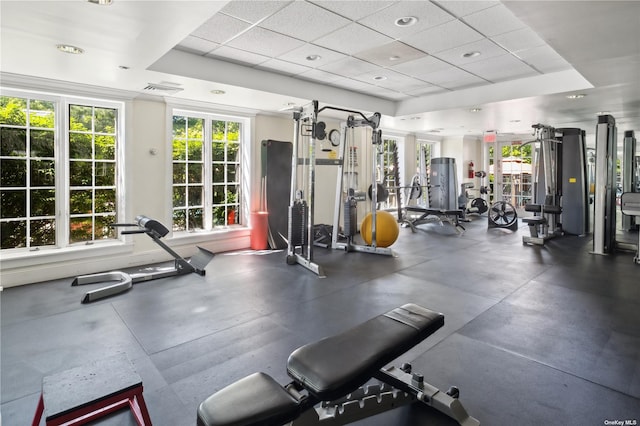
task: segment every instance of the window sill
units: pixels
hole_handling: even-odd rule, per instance
[[[124,241],[101,242],[91,245],[83,245],[65,248],[50,248],[33,251],[18,251],[8,254],[0,253],[0,267],[2,271],[2,283],[5,288],[14,286],[95,273],[108,270],[115,270],[171,260],[171,256],[160,247],[153,244],[139,245],[133,238],[128,238]],[[177,253],[186,258],[192,256],[196,250],[195,245],[216,253],[249,248],[250,242],[250,229],[243,226],[234,226],[210,232],[178,233],[163,241]]]
[[[47,248],[38,250],[18,251],[1,255],[0,264],[0,269],[11,269],[32,266],[36,263],[40,265],[71,260],[78,260],[106,256],[128,254],[133,252],[133,242],[114,241],[112,242],[101,242],[96,244],[84,245],[78,245],[65,248]]]

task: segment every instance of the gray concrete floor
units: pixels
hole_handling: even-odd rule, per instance
[[[197,405],[209,395],[228,384],[255,371],[265,371],[283,384],[288,382],[285,368],[288,354],[301,345],[338,332],[409,301],[445,313],[445,327],[399,358],[397,364],[408,361],[432,384],[443,389],[458,385],[465,408],[484,425],[604,425],[606,420],[640,420],[640,266],[632,263],[633,254],[590,255],[591,238],[567,236],[552,240],[544,247],[524,246],[521,241],[527,226],[515,232],[487,228],[485,217],[466,224],[467,231],[459,237],[449,226],[425,225],[416,234],[404,227],[394,247],[397,258],[317,249],[314,258],[325,268],[328,278],[321,279],[299,266],[287,266],[284,252],[218,254],[208,266],[206,277],[191,275],[138,284],[130,292],[88,305],[79,304],[85,288],[69,286],[73,278],[7,289],[1,293],[1,394],[3,426],[31,424],[43,376],[119,353],[126,353],[143,379],[145,398],[155,425],[179,426],[195,425]],[[453,423],[426,407],[413,405],[361,421],[360,425],[449,425]],[[101,426],[134,424],[130,414],[122,412],[100,422]]]

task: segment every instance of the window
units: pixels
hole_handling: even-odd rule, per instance
[[[70,104],[69,109],[69,205],[70,221],[69,225],[70,243],[85,242],[116,237],[115,229],[110,226],[116,220],[116,136],[117,110],[112,108],[102,108],[91,106]]]
[[[381,155],[382,159],[381,162],[383,169],[382,184],[388,191],[388,198],[383,203],[383,208],[389,209],[397,207],[398,202],[396,189],[399,185],[398,183],[400,176],[398,152],[398,140],[395,138],[387,137],[383,139]]]
[[[70,99],[45,95],[39,96],[26,96],[17,92],[15,96],[0,95],[0,194],[1,202],[0,217],[1,249],[37,249],[47,247],[65,247],[78,243],[86,244],[101,240],[113,240],[116,236],[110,225],[115,221],[118,203],[117,178],[118,169],[117,158],[119,116],[122,110],[122,104],[95,102],[76,102]]]
[[[495,144],[491,144],[486,147],[489,164],[489,180],[491,189],[490,200],[491,203],[502,200],[508,202],[518,209],[522,209],[527,204],[533,202],[533,192],[532,177],[533,173],[532,164],[532,148],[533,144],[527,144],[523,145],[518,141],[513,142],[498,142],[499,150],[495,151]],[[496,170],[496,163],[498,166]]]
[[[2,96],[0,100],[0,123],[1,141],[0,154],[1,242],[1,249],[25,247],[36,247],[56,244],[56,204],[55,135],[55,106],[53,102],[20,98],[13,98]]]
[[[243,136],[244,120],[237,118],[223,117],[210,114],[203,114],[175,111],[173,117],[173,231],[186,231],[211,230],[241,223],[241,213],[243,206],[241,199],[241,148]]]

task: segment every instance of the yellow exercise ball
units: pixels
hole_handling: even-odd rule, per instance
[[[376,211],[376,246],[381,247],[387,247],[392,245],[396,241],[399,234],[399,227],[396,218],[391,213],[384,211]],[[371,228],[372,218],[372,213],[368,213],[362,222],[360,229],[361,235],[368,246],[372,244]]]

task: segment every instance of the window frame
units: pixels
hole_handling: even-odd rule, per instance
[[[116,145],[115,160],[116,218],[123,217],[125,209],[124,177],[125,173],[125,140],[126,126],[125,119],[127,106],[125,100],[113,100],[101,99],[89,96],[79,96],[43,91],[1,87],[0,96],[54,102],[54,155],[55,179],[53,187],[55,188],[55,221],[56,225],[54,245],[18,247],[3,249],[2,256],[7,259],[15,259],[23,257],[31,257],[37,253],[41,255],[56,254],[62,254],[95,247],[104,247],[116,245],[123,245],[124,237],[116,235],[114,238],[85,241],[71,244],[70,229],[70,190],[71,186],[69,181],[70,171],[70,157],[69,152],[70,134],[69,109],[70,105],[82,105],[94,108],[107,108],[116,110]],[[90,214],[95,217],[95,211]]]
[[[167,174],[167,185],[169,193],[167,207],[167,223],[171,223],[171,237],[176,238],[182,238],[194,235],[203,235],[228,232],[237,229],[246,229],[249,225],[249,212],[251,208],[249,191],[251,175],[249,172],[252,152],[253,114],[237,111],[222,111],[201,106],[195,107],[189,105],[176,104],[168,106],[167,115],[167,128],[168,152],[173,153],[173,116],[181,116],[205,120],[203,127],[204,138],[203,159],[203,207],[204,211],[203,220],[203,228],[195,230],[174,230],[173,221],[173,172]],[[222,226],[213,226],[213,194],[212,145],[213,141],[211,124],[215,121],[236,122],[241,124],[241,129],[238,141],[240,151],[238,189],[240,193],[239,208],[240,212],[236,214],[238,224]],[[173,157],[170,153],[167,157],[167,169],[173,171]]]

